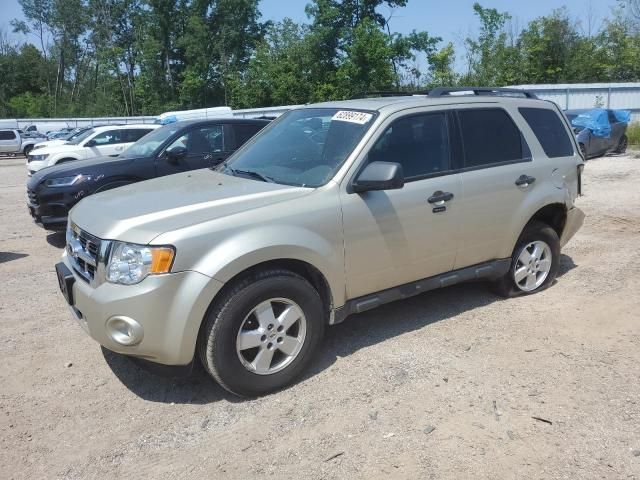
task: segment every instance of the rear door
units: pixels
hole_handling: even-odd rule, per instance
[[[531,153],[524,137],[507,111],[498,105],[479,108],[458,108],[457,115],[463,149],[462,180],[463,193],[459,207],[463,212],[461,238],[455,268],[461,268],[509,256],[512,252],[504,252],[505,239],[510,238],[514,222],[527,195],[538,186],[533,179],[529,184],[517,185],[521,178],[540,178],[543,174],[532,160]]]
[[[159,176],[167,175],[184,171],[211,167],[223,161],[229,154],[226,150],[224,129],[222,124],[212,124],[214,125],[199,126],[186,131],[172,142],[168,146],[160,155],[157,160],[156,170]],[[170,161],[165,152],[176,146],[181,146],[186,148],[187,152],[186,156],[175,161]]]
[[[405,177],[405,184],[401,189],[360,193],[341,192],[341,197],[345,246],[345,262],[348,298],[353,298],[447,272],[453,268],[457,246],[460,218],[461,176],[452,169],[452,156],[456,146],[451,143],[449,130],[451,115],[445,111],[424,111],[411,114],[401,113],[395,115],[374,141],[360,168],[371,162],[379,161],[401,163]]]
[[[21,144],[21,140],[14,130],[0,130],[0,153],[14,153],[20,151]]]

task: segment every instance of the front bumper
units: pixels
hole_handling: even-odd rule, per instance
[[[36,172],[48,166],[48,160],[44,160],[40,161],[27,161],[26,166],[29,175],[31,175]]]
[[[71,308],[72,314],[87,333],[100,344],[109,350],[166,365],[188,365],[193,359],[200,325],[212,300],[222,287],[222,283],[198,272],[187,271],[163,275],[149,276],[137,285],[118,285],[105,282],[93,288],[74,271],[75,282],[72,287],[72,297],[75,303]],[[127,317],[136,321],[142,328],[141,341],[135,345],[126,346],[115,341],[109,333],[106,325],[108,320],[117,316]],[[65,252],[62,260],[73,273],[73,267]]]
[[[567,212],[567,220],[560,239],[560,244],[563,248],[575,234],[582,226],[584,221],[585,215],[583,211],[576,207],[574,207]]]

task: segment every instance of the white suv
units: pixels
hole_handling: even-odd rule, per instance
[[[116,125],[91,128],[66,144],[40,148],[27,157],[27,169],[30,175],[43,168],[60,163],[76,160],[80,160],[103,156],[117,156],[132,144],[151,131],[159,127],[159,125],[149,124],[132,124],[130,125]]]

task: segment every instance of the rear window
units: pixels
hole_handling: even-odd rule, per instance
[[[553,110],[537,108],[519,108],[519,111],[535,134],[545,153],[550,158],[572,156],[574,153],[572,142],[567,133],[565,126],[557,114]]]
[[[509,115],[503,109],[470,109],[466,110],[459,110],[458,114],[462,133],[465,158],[465,168],[479,167],[522,160],[527,155],[523,155],[523,151],[527,154],[528,147],[523,148],[524,140],[521,133]]]

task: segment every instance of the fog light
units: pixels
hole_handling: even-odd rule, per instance
[[[114,316],[109,319],[106,324],[106,329],[109,336],[117,343],[126,346],[131,346],[140,343],[143,337],[143,328],[139,323],[129,317],[121,316]]]

